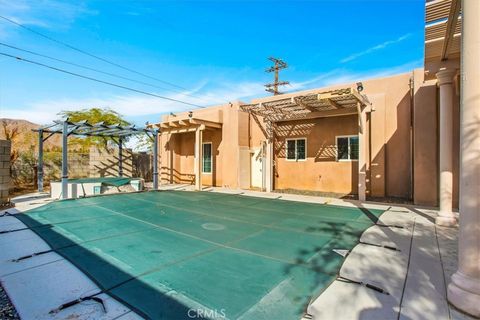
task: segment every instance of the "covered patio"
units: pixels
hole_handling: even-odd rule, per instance
[[[357,82],[357,88],[349,87],[326,91],[314,91],[307,93],[284,95],[259,99],[253,103],[240,105],[240,108],[251,115],[262,131],[266,139],[266,145],[265,188],[267,192],[271,192],[274,187],[274,145],[277,133],[277,124],[297,120],[344,116],[349,115],[358,115],[359,160],[358,161],[358,194],[359,200],[364,201],[366,197],[366,163],[367,159],[366,140],[366,125],[367,113],[374,111],[366,95],[360,93],[363,89],[362,84]]]
[[[210,171],[213,171],[212,148],[211,143],[209,149],[210,150],[203,150],[208,147],[204,140],[205,133],[221,132],[222,123],[220,118],[211,120],[202,119],[193,116],[191,112],[184,115],[169,116],[166,120],[159,123],[150,125],[150,127],[154,127],[159,129],[161,133],[160,139],[166,139],[171,142],[174,138],[172,135],[178,136],[182,135],[183,136],[190,133],[194,133],[194,140],[193,167],[195,190],[202,190],[202,176],[205,172],[205,165],[204,152],[208,151],[210,153]],[[174,180],[173,175],[175,164],[173,160],[173,143],[171,143],[166,151],[168,152],[169,163],[170,179]]]

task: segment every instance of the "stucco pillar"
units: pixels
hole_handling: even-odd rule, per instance
[[[451,303],[460,309],[476,317],[480,317],[480,176],[480,33],[480,0],[463,0],[462,9],[463,31],[462,29],[461,78],[460,155],[460,202],[458,268],[448,287],[448,298]]]
[[[366,201],[366,131],[366,108],[362,108],[360,104],[357,106],[358,112],[359,131],[358,135],[359,139],[358,169],[358,197],[359,201]]]
[[[439,130],[440,128],[439,157],[440,178],[439,187],[439,202],[440,206],[439,215],[436,219],[436,224],[444,226],[452,226],[456,225],[456,217],[452,211],[453,172],[452,174],[453,164],[452,146],[453,140],[453,94],[454,96],[453,79],[456,71],[451,69],[440,70],[436,75],[438,82],[440,93],[439,110],[440,108]]]
[[[195,190],[200,191],[202,190],[202,147],[203,129],[202,131],[200,127],[196,129],[195,134],[195,153],[194,162],[195,182]]]

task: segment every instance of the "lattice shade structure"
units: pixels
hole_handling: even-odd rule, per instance
[[[314,112],[318,112],[333,111],[337,110],[342,111],[348,111],[346,110],[356,111],[359,106],[364,106],[369,104],[367,97],[361,94],[356,90],[352,88],[339,89],[322,92],[316,92],[289,97],[281,97],[268,101],[251,104],[246,104],[240,106],[243,111],[248,112],[256,116],[263,117],[265,121],[271,122],[298,119],[304,118]]]
[[[426,24],[425,31],[425,63],[435,61],[445,60],[449,58],[459,57],[460,52],[462,23],[461,14],[461,0],[435,0],[433,1],[427,1],[425,7],[425,20]]]
[[[127,126],[123,126],[119,124],[111,125],[107,125],[102,122],[91,124],[86,121],[72,122],[68,120],[62,121],[56,121],[52,124],[31,130],[38,133],[38,165],[37,163],[38,172],[37,177],[38,191],[43,193],[43,143],[54,134],[62,134],[62,190],[61,197],[65,200],[68,196],[68,147],[67,140],[69,135],[80,136],[93,136],[113,139],[118,144],[119,150],[119,168],[118,173],[120,177],[123,176],[123,158],[122,151],[124,138],[140,134],[145,134],[153,141],[153,185],[154,189],[158,189],[158,167],[157,163],[158,153],[158,129],[148,128],[138,128],[133,125]],[[46,138],[43,134],[47,134]]]
[[[126,126],[122,126],[118,124],[112,125],[106,125],[102,122],[91,124],[86,121],[74,122],[66,121],[67,126],[68,135],[87,136],[110,137],[125,137],[140,134],[154,134],[154,129],[139,128],[134,125]],[[33,129],[33,131],[54,134],[62,134],[64,130],[64,121],[54,121],[53,124],[41,127],[37,129]]]

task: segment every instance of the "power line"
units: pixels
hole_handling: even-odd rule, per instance
[[[68,48],[76,51],[96,59],[117,67],[125,70],[163,83],[184,90],[190,90],[183,87],[175,84],[143,73],[129,68],[108,60],[96,55],[90,53],[86,51],[73,46],[69,44],[53,38],[49,36],[28,27],[4,16],[0,15],[0,18],[5,20],[37,35],[64,46]]]
[[[186,93],[180,92],[177,90],[173,90],[168,88],[162,87],[145,82],[138,80],[107,72],[86,66],[53,57],[21,48],[0,42],[0,45],[6,47],[27,53],[59,62],[81,68],[99,73],[118,78],[145,85],[165,90],[171,90],[183,95],[193,97],[193,98],[205,101],[207,101],[199,97]]]
[[[115,87],[135,92],[150,96],[156,97],[162,99],[171,101],[176,102],[187,105],[201,108],[205,107],[198,105],[180,100],[163,96],[132,88],[102,80],[86,76],[66,70],[51,66],[38,62],[1,52],[0,51],[0,55],[15,59],[21,61],[30,63],[36,65],[51,69],[57,71],[71,75],[89,80],[105,84]]]

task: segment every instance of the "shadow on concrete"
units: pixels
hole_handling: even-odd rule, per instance
[[[87,276],[101,289],[101,293],[105,293],[115,298],[143,317],[151,319],[192,319],[192,315],[199,319],[206,319],[200,314],[195,314],[196,310],[192,311],[190,307],[177,300],[145,282],[121,270],[109,262],[103,259],[98,255],[52,229],[52,225],[39,223],[38,221],[31,218],[26,214],[20,214],[15,216],[49,244],[53,249],[61,242],[61,247],[53,250],[58,254],[68,260]],[[158,270],[150,270],[151,274]],[[149,272],[144,272],[142,275],[148,274]],[[106,283],[114,283],[107,286]],[[129,291],[124,289],[129,287]]]

